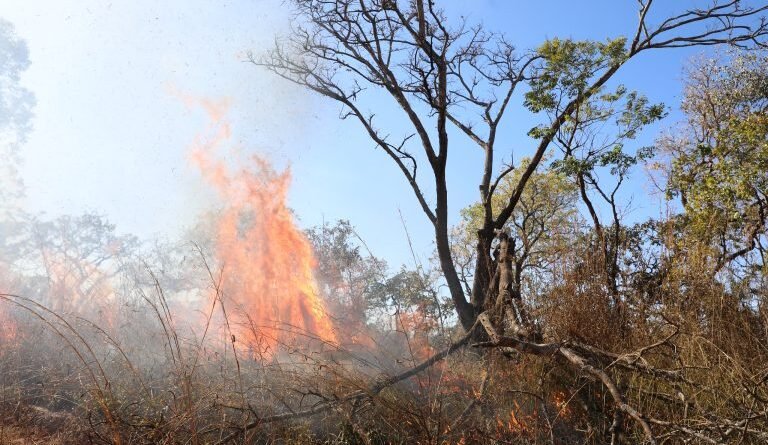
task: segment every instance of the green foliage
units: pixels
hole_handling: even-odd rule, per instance
[[[418,310],[425,316],[435,319],[441,318],[443,313],[451,313],[451,307],[442,307],[447,304],[438,294],[434,285],[434,281],[428,272],[420,269],[414,270],[404,266],[394,273],[389,272],[386,262],[365,251],[365,246],[348,220],[339,220],[334,223],[312,228],[306,231],[317,259],[315,278],[323,295],[335,311],[340,312],[351,321],[375,321],[378,315],[401,310]]]
[[[24,190],[22,178],[18,170],[20,162],[20,150],[32,128],[32,117],[35,100],[33,93],[22,86],[21,75],[30,65],[29,54],[26,42],[15,33],[14,26],[9,22],[0,17],[0,210],[8,210],[19,203],[14,201],[22,196]]]
[[[551,111],[557,108],[562,97],[574,98],[585,94],[592,78],[599,72],[607,67],[619,65],[625,61],[627,56],[626,39],[622,37],[603,42],[587,41],[577,41],[570,39],[561,39],[557,38],[548,40],[537,49],[537,53],[541,57],[542,61],[537,74],[530,83],[531,90],[525,95],[525,106],[534,112]]]
[[[717,59],[699,61],[690,72],[683,107],[688,119],[687,131],[680,136],[663,139],[662,144],[672,156],[667,192],[670,197],[680,196],[692,228],[698,236],[731,236],[738,242],[744,235],[764,226],[768,185],[768,66],[768,56],[764,53],[735,53],[725,60]]]
[[[418,311],[422,315],[433,320],[439,320],[444,318],[444,314],[451,314],[452,304],[440,297],[428,275],[419,270],[411,270],[402,266],[398,272],[375,285],[371,290],[369,297],[371,307],[383,310],[401,310],[405,309]]]
[[[576,186],[563,172],[556,169],[549,169],[532,175],[511,217],[505,227],[516,241],[513,245],[514,255],[524,268],[533,273],[554,261],[559,251],[569,244],[567,240],[574,236],[578,214],[576,206],[577,196]],[[452,236],[452,252],[454,260],[460,265],[473,265],[477,232],[483,225],[484,209],[482,203],[476,203],[461,210],[461,222],[454,230]],[[529,161],[525,158],[519,167],[500,181],[491,202],[495,217],[498,211],[506,204]],[[461,267],[466,282],[471,280],[471,276]]]
[[[386,262],[370,254],[363,251],[360,240],[351,224],[343,219],[333,223],[309,229],[306,233],[312,245],[317,261],[315,277],[321,292],[332,304],[345,307],[351,319],[364,320],[367,312],[371,310],[372,304],[368,296],[377,285],[385,279],[387,268]]]
[[[650,105],[647,97],[633,91],[627,95],[625,107],[616,123],[628,129],[626,135],[629,138],[634,138],[638,129],[644,126],[652,123],[665,117],[667,113],[664,104],[654,104]],[[613,100],[620,100],[620,96]]]

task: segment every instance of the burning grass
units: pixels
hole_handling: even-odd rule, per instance
[[[751,387],[752,406],[765,399],[766,378],[761,312],[743,309],[691,262],[678,272],[675,263],[659,288],[672,301],[696,301],[698,305],[667,306],[666,314],[653,305],[617,305],[605,286],[604,258],[590,256],[589,242],[559,255],[551,283],[527,283],[536,335],[511,340],[520,348],[467,348],[475,333],[465,334],[446,313],[434,281],[422,270],[386,274],[386,265],[347,243],[353,229],[342,224],[330,230],[302,232],[285,202],[290,174],[274,170],[263,158],[251,158],[240,169],[221,159],[230,134],[223,104],[187,99],[206,108],[212,124],[193,146],[191,159],[222,202],[218,211],[208,214],[190,236],[194,242],[143,244],[131,237],[115,235],[113,227],[94,214],[45,222],[31,217],[5,228],[0,274],[0,443],[115,444],[444,444],[497,443],[598,444],[619,436],[632,440],[644,435],[616,403],[617,386],[670,439],[735,424],[720,437],[765,438],[763,414],[744,411],[733,395]],[[643,301],[629,292],[627,302]]]
[[[226,271],[223,250],[196,243],[185,248],[163,246],[159,251],[139,257],[122,257],[110,246],[111,255],[96,267],[79,267],[70,255],[58,259],[69,270],[105,278],[96,286],[86,286],[87,280],[50,278],[31,296],[3,293],[0,297],[4,325],[0,343],[0,421],[17,436],[50,438],[56,443],[172,444],[259,443],[470,443],[491,440],[527,440],[554,409],[555,400],[542,393],[530,398],[511,374],[491,372],[494,362],[505,358],[462,348],[468,337],[450,347],[458,332],[446,328],[433,312],[420,307],[397,305],[385,323],[361,320],[351,324],[344,304],[336,302],[336,314],[324,309],[321,319],[330,331],[318,330],[306,321],[309,313],[299,312],[300,318],[279,320],[280,310],[255,313],[272,293],[255,294],[256,304],[242,304],[267,278],[242,278]],[[320,295],[312,275],[302,287],[292,285],[304,275],[297,273],[279,293],[280,298],[307,298],[306,289]],[[55,309],[49,306],[47,289],[56,289],[56,295],[66,295],[61,283],[78,286],[78,298],[57,300]],[[36,280],[10,270],[3,278],[18,287]],[[244,260],[232,263],[245,273],[259,250],[238,253]],[[295,250],[286,248],[266,251],[295,257]],[[277,260],[277,264],[296,266],[294,260]],[[523,394],[514,404],[508,394]],[[271,278],[274,287],[282,275]],[[52,258],[51,251],[40,257]]]
[[[7,419],[21,419],[19,410],[36,415],[35,427],[49,433],[64,434],[71,444],[83,439],[97,443],[270,443],[280,440],[309,443],[413,443],[413,439],[458,440],[463,434],[458,427],[469,420],[468,406],[480,396],[475,376],[479,360],[456,355],[443,364],[388,385],[377,385],[420,360],[409,353],[405,334],[400,334],[400,357],[394,361],[374,351],[356,352],[339,345],[324,342],[285,326],[295,337],[293,342],[281,344],[267,356],[260,356],[221,332],[210,333],[204,341],[198,332],[183,333],[175,324],[159,290],[143,309],[133,307],[123,313],[114,333],[75,315],[61,316],[23,297],[4,295],[5,306],[17,307],[20,330],[16,338],[6,340],[0,355],[2,408]],[[521,413],[515,419],[527,419]]]
[[[277,440],[348,443],[375,436],[387,442],[403,442],[422,434],[444,434],[448,422],[440,416],[457,410],[471,384],[443,365],[391,381],[387,386],[380,383],[428,358],[446,338],[434,343],[435,320],[414,308],[398,310],[390,329],[374,328],[358,315],[342,314],[350,306],[337,303],[336,316],[327,310],[314,276],[316,260],[308,237],[296,227],[286,203],[289,172],[277,173],[264,159],[252,158],[246,168],[234,168],[220,158],[230,135],[225,104],[187,98],[187,102],[204,107],[211,124],[193,143],[191,160],[221,199],[221,209],[207,216],[198,244],[161,245],[141,254],[135,252],[136,239],[114,236],[114,227],[93,215],[47,223],[33,218],[13,230],[14,259],[8,262],[0,277],[0,363],[0,407],[7,425],[27,425],[30,438],[42,430],[72,443],[267,443]],[[404,422],[397,418],[403,406],[408,408]]]
[[[139,254],[135,238],[114,236],[114,228],[93,214],[49,223],[33,219],[15,228],[15,257],[0,275],[0,339],[0,414],[15,436],[49,437],[62,443],[165,444],[264,443],[447,443],[501,435],[498,423],[474,421],[491,408],[479,402],[489,383],[477,378],[488,362],[451,344],[453,333],[433,310],[394,301],[370,319],[360,307],[361,295],[335,299],[330,309],[315,277],[317,261],[307,234],[298,229],[285,202],[290,173],[274,171],[264,159],[253,158],[239,170],[220,159],[230,134],[223,105],[205,101],[192,101],[203,106],[212,123],[194,142],[191,159],[221,200],[221,209],[206,216],[193,244],[159,244]],[[515,425],[504,423],[505,434],[521,435],[520,422],[530,417],[521,406],[500,406],[499,418],[516,419]],[[339,284],[341,292],[369,292],[352,285]]]
[[[437,335],[436,321],[423,311],[396,313],[389,327],[368,324],[365,331],[350,332],[344,325],[334,326],[335,342],[328,341],[296,325],[271,323],[264,329],[254,323],[241,323],[235,336],[226,295],[218,282],[210,282],[208,312],[198,315],[207,323],[192,325],[183,313],[174,313],[172,299],[178,296],[163,289],[160,276],[146,269],[130,297],[115,296],[120,305],[104,327],[75,313],[58,313],[26,297],[2,294],[4,313],[17,321],[14,337],[4,337],[0,353],[0,398],[4,424],[31,437],[53,437],[61,443],[179,444],[254,443],[358,444],[457,443],[533,443],[555,432],[563,443],[583,438],[566,426],[579,415],[570,408],[563,389],[554,394],[541,385],[542,363],[523,358],[513,362],[500,355],[461,348],[468,337],[446,350],[453,338]],[[209,270],[206,261],[198,256],[200,270]]]

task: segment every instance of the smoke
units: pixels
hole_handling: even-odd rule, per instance
[[[221,200],[222,207],[213,219],[213,253],[221,272],[221,287],[217,287],[215,297],[224,305],[223,293],[243,317],[240,323],[245,328],[237,329],[252,343],[258,343],[261,350],[275,351],[279,345],[294,341],[297,335],[313,336],[324,342],[336,342],[333,328],[325,312],[313,275],[316,261],[308,239],[297,226],[287,204],[287,192],[291,177],[288,171],[281,173],[274,170],[266,160],[256,156],[246,159],[235,158],[234,167],[223,161],[231,134],[231,128],[226,118],[229,101],[196,100],[197,104],[204,108],[210,120],[208,134],[197,137],[190,153],[191,161],[200,171],[207,184],[215,189]]]
[[[11,23],[0,18],[0,210],[7,210],[18,201],[23,192],[23,182],[19,173],[20,155],[20,148],[27,138],[32,126],[32,111],[35,101],[33,94],[21,85],[21,75],[30,65],[28,48],[25,41],[16,35],[14,27]]]
[[[193,226],[187,233],[166,239],[122,234],[105,214],[75,210],[56,216],[30,213],[18,203],[25,189],[19,169],[23,147],[31,132],[35,96],[22,84],[22,74],[30,65],[29,50],[10,23],[0,20],[0,203],[4,212],[0,215],[0,416],[6,400],[19,401],[58,412],[97,413],[108,426],[111,418],[140,419],[161,428],[168,417],[186,429],[192,404],[211,425],[242,424],[248,419],[236,410],[205,411],[223,400],[255,404],[266,412],[279,412],[346,392],[351,381],[408,367],[432,352],[427,332],[416,325],[421,314],[410,315],[399,306],[397,320],[385,330],[369,326],[368,298],[375,282],[383,280],[386,267],[380,260],[355,256],[319,286],[316,245],[299,227],[288,203],[291,171],[274,168],[264,157],[245,156],[255,147],[241,129],[249,124],[241,113],[231,126],[232,102],[181,97],[191,110],[191,127],[205,114],[209,121],[194,139],[185,131],[175,138],[192,140],[185,148],[191,165],[174,165],[180,170],[201,170],[193,199],[208,206],[193,219],[189,208],[176,212],[178,226]],[[302,97],[279,89],[261,97],[259,112],[248,117],[279,123],[254,137],[273,150],[300,138],[309,112]],[[114,186],[174,198],[179,189],[144,184],[150,173],[129,177],[113,177],[108,187],[98,183],[62,185],[81,194],[115,197]],[[135,218],[152,222],[158,215],[155,206],[123,206]],[[77,128],[82,140],[100,141],[109,128]],[[92,153],[51,146],[67,157],[93,159]],[[80,177],[77,171],[64,171],[64,176]],[[52,156],[48,161],[65,170]],[[319,267],[329,273],[330,263]],[[378,307],[386,315],[392,308]]]

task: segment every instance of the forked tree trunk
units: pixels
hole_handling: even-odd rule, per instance
[[[524,310],[521,299],[520,293],[516,286],[514,276],[512,252],[510,248],[510,242],[509,235],[505,232],[501,232],[499,236],[500,243],[499,247],[498,270],[499,275],[498,286],[498,294],[494,312],[501,317],[501,321],[502,335],[511,335],[526,338],[531,334],[527,315]]]

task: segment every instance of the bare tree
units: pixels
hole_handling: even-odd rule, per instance
[[[251,60],[284,78],[341,103],[344,110],[342,117],[356,119],[370,137],[395,163],[407,180],[425,215],[433,225],[440,263],[462,326],[469,328],[484,308],[494,264],[490,249],[497,230],[502,228],[512,214],[530,178],[564,125],[573,119],[580,107],[604,87],[627,61],[645,51],[669,48],[723,44],[746,46],[764,43],[768,27],[763,19],[756,19],[768,6],[750,7],[739,1],[718,1],[705,8],[686,10],[652,23],[653,1],[639,1],[639,22],[629,38],[620,37],[606,43],[561,41],[548,41],[538,51],[518,52],[503,36],[460,21],[454,24],[430,1],[405,2],[373,0],[294,0],[299,19],[290,38],[279,41],[273,51],[265,55],[252,56]],[[451,256],[448,239],[448,187],[446,176],[449,148],[447,125],[454,125],[483,151],[484,161],[479,187],[484,213],[483,224],[478,234],[475,274],[471,295],[466,296]],[[516,90],[523,83],[530,88],[525,105],[534,112],[546,112],[550,121],[535,130],[539,144],[506,203],[499,209],[494,209],[491,201],[499,181],[514,168],[513,164],[499,170],[496,135]],[[396,138],[392,130],[378,128],[375,114],[362,107],[361,99],[367,90],[385,91],[403,114],[411,130]],[[430,178],[418,177],[418,166],[427,164]]]
[[[433,226],[439,262],[459,319],[466,331],[482,325],[491,340],[485,346],[514,348],[522,353],[553,357],[602,383],[615,404],[612,442],[618,442],[622,415],[637,422],[649,442],[656,443],[651,424],[663,426],[664,421],[649,419],[627,402],[619,386],[605,369],[618,369],[675,382],[683,378],[678,372],[650,367],[641,355],[667,344],[671,336],[631,354],[617,355],[582,343],[542,343],[524,326],[509,330],[497,330],[511,304],[526,304],[509,296],[508,269],[511,263],[501,255],[494,258],[495,241],[515,211],[534,173],[543,166],[546,154],[559,146],[561,155],[554,163],[574,159],[578,144],[589,146],[580,168],[571,170],[600,238],[618,244],[619,217],[616,187],[599,183],[592,171],[595,165],[611,167],[620,185],[631,161],[621,152],[605,155],[610,143],[596,143],[591,129],[595,123],[608,123],[617,113],[597,106],[606,93],[623,97],[638,120],[629,122],[617,137],[626,138],[643,125],[662,116],[663,109],[655,108],[622,91],[605,92],[607,85],[627,62],[640,54],[663,49],[726,44],[741,47],[764,46],[768,35],[768,23],[760,16],[768,7],[760,2],[754,6],[738,0],[715,0],[702,7],[688,9],[658,18],[654,0],[638,0],[638,24],[626,35],[603,41],[548,40],[535,50],[520,52],[503,36],[462,20],[451,20],[430,0],[292,0],[298,17],[292,34],[267,54],[250,56],[252,62],[341,104],[341,118],[357,121],[377,147],[382,149],[401,171],[428,220]],[[476,252],[471,288],[466,292],[449,245],[447,168],[449,156],[448,126],[454,127],[480,149],[484,160],[478,185],[483,215],[475,246]],[[499,165],[501,151],[496,145],[498,132],[518,90],[525,90],[523,106],[545,120],[528,133],[537,140],[531,159],[522,166],[514,185],[500,206],[494,198],[498,186],[515,168],[515,164]],[[397,128],[380,128],[375,114],[364,106],[369,94],[384,93],[397,109],[405,125]],[[587,193],[589,188],[609,205],[613,220],[610,234],[606,234]],[[609,285],[615,288],[617,253],[604,247],[609,270]],[[503,250],[509,252],[509,241],[502,235]]]

